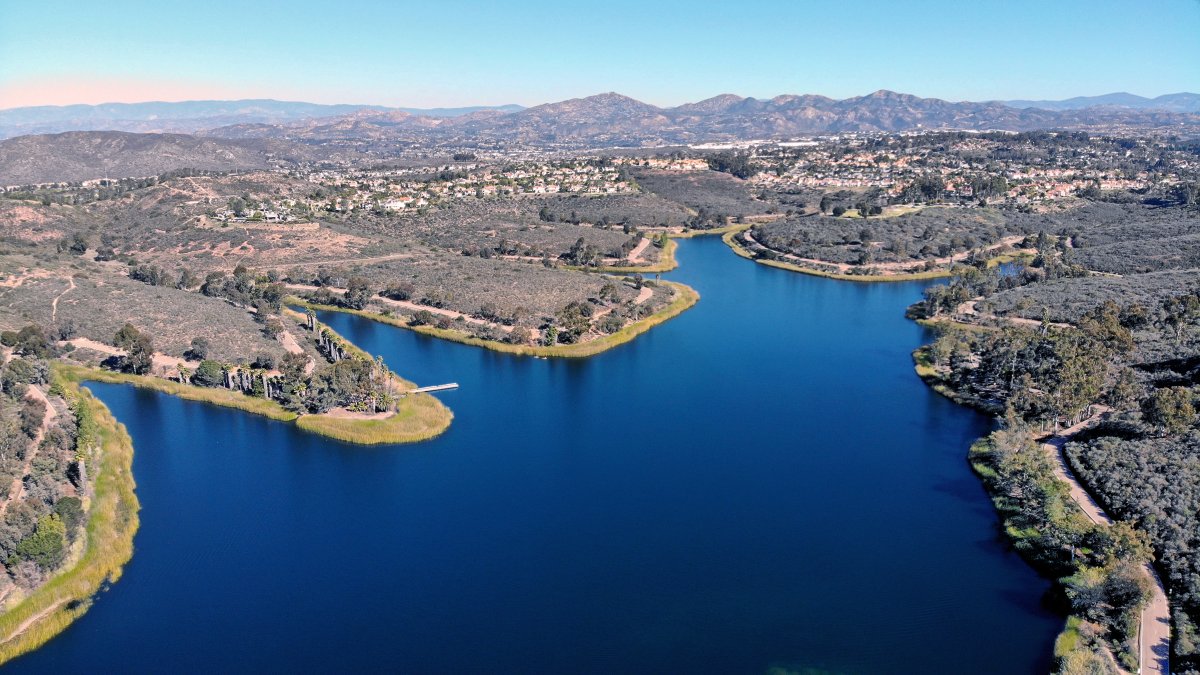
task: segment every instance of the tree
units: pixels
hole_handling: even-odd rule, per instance
[[[289,352],[285,354],[280,361],[279,368],[284,378],[291,381],[300,381],[305,376],[309,361],[307,357],[303,354]]]
[[[827,195],[823,195],[820,200],[819,205],[819,209],[822,214],[828,213],[834,201]]]
[[[833,207],[832,214],[835,217],[840,217],[846,213],[847,209],[843,205],[838,205]]]
[[[212,387],[217,387],[224,386],[224,368],[219,362],[211,360],[205,360],[201,362],[192,375],[191,382],[197,386]]]
[[[82,232],[77,232],[72,235],[69,250],[76,255],[83,255],[89,247],[89,241],[87,235]]]
[[[365,308],[373,293],[368,281],[365,277],[359,276],[354,276],[349,279],[347,289],[344,295],[344,302],[347,307],[360,310]]]
[[[397,281],[389,284],[381,293],[384,297],[396,300],[403,301],[410,300],[415,292],[415,288],[412,283],[403,281]]]
[[[153,365],[153,357],[154,351],[152,343],[148,336],[141,334],[133,342],[127,352],[125,363],[126,368],[135,374],[143,375],[149,373]]]
[[[1168,387],[1155,391],[1149,398],[1145,412],[1147,420],[1158,427],[1164,435],[1181,433],[1185,431],[1195,422],[1196,412],[1193,402],[1191,391],[1185,387]]]
[[[192,339],[189,351],[184,355],[193,360],[198,360],[203,361],[209,357],[211,344],[207,337],[199,336]]]
[[[140,331],[130,323],[127,322],[115,335],[113,343],[117,348],[129,350],[141,335]]]
[[[414,313],[411,318],[409,324],[413,326],[432,325],[435,321],[435,317],[430,311],[422,309]]]
[[[278,318],[270,318],[264,323],[263,330],[264,335],[270,339],[275,339],[285,332],[284,324]]]
[[[12,339],[14,353],[39,358],[50,358],[53,354],[54,350],[43,329],[37,324],[30,324],[15,333]]]
[[[65,558],[66,548],[66,528],[61,517],[53,513],[39,518],[34,532],[19,543],[16,550],[17,555],[25,559],[35,561],[43,570],[51,570],[57,567]]]
[[[190,290],[200,285],[204,281],[187,268],[181,270],[176,286],[179,289],[186,290]]]

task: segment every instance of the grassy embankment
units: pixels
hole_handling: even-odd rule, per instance
[[[400,317],[335,306],[314,304],[295,297],[288,297],[287,303],[316,310],[340,312],[354,315],[431,336],[459,343],[511,354],[560,358],[574,358],[589,357],[630,341],[639,335],[689,309],[699,300],[699,295],[694,289],[676,282],[662,281],[676,290],[676,296],[667,306],[650,316],[628,324],[616,332],[587,342],[547,346],[537,345],[516,345],[477,338],[452,329],[442,329],[432,326],[413,326]]]
[[[676,269],[678,265],[675,256],[677,245],[673,239],[669,238],[660,253],[659,260],[655,263],[647,265],[584,267],[565,265],[564,269],[579,271],[605,273],[627,273],[632,274],[637,273],[646,274],[663,273]]]
[[[453,417],[451,411],[436,398],[427,394],[409,395],[400,400],[396,414],[383,418],[341,418],[323,414],[299,415],[286,409],[277,402],[222,388],[198,387],[160,378],[107,371],[88,367],[61,365],[62,373],[74,382],[91,381],[130,385],[153,390],[187,399],[240,410],[279,421],[292,422],[305,431],[347,442],[370,445],[412,443],[430,439],[444,432],[449,426]],[[414,389],[412,383],[396,378],[396,390]]]
[[[1002,521],[1004,531],[1014,548],[1033,566],[1061,586],[1065,577],[1083,572],[1082,555],[1089,552],[1081,548],[1079,561],[1072,555],[1069,562],[1062,559],[1063,540],[1086,540],[1084,533],[1095,527],[1071,498],[1069,486],[1055,477],[1044,454],[1034,453],[1031,460],[1019,469],[1025,480],[1015,480],[995,451],[992,436],[985,436],[974,443],[969,452],[969,463],[983,483]],[[1079,615],[1069,613],[1064,627],[1055,642],[1054,653],[1059,672],[1081,672],[1116,673],[1113,651],[1128,669],[1137,663],[1136,614],[1124,617],[1120,632],[1125,633],[1110,645]],[[964,396],[943,379],[931,362],[927,346],[913,352],[915,372],[934,390],[960,404],[995,414],[1002,412],[998,403]],[[1040,496],[1041,526],[1031,526],[1026,510],[1028,506],[1011,494],[1011,484],[1027,482],[1036,487],[1028,492]]]
[[[137,500],[132,475],[132,443],[123,425],[118,423],[104,404],[80,386],[74,374],[55,363],[54,381],[77,410],[81,446],[94,448],[94,486],[92,495],[88,500],[88,518],[83,537],[83,550],[72,566],[58,574],[0,617],[0,664],[40,646],[62,631],[89,608],[92,596],[107,582],[116,581],[133,553],[133,537],[139,525]]]
[[[1017,552],[1044,575],[1055,580],[1058,589],[1094,574],[1107,575],[1116,573],[1086,561],[1096,553],[1086,547],[1104,540],[1100,532],[1109,526],[1093,524],[1071,497],[1069,486],[1054,476],[1047,454],[1035,451],[1021,461],[1004,460],[997,451],[993,434],[976,441],[968,452],[971,466],[982,481],[1001,518],[1005,533]],[[1099,628],[1080,615],[1067,609],[1067,620],[1055,643],[1054,652],[1059,672],[1117,672],[1115,658],[1124,669],[1137,670],[1139,657],[1138,632],[1142,605],[1120,608],[1120,616],[1109,616]],[[1069,541],[1082,542],[1077,550],[1072,548],[1069,559],[1064,549]],[[1014,496],[1013,484],[1026,485],[1026,495]]]
[[[721,239],[739,256],[767,266],[830,279],[861,282],[899,282],[933,280],[952,276],[952,268],[948,267],[931,270],[890,274],[848,274],[823,271],[783,261],[759,258],[742,246],[735,238],[740,229],[726,232]],[[988,259],[988,267],[1024,259],[1030,256],[1022,254],[1001,254]]]
[[[950,269],[931,270],[914,273],[865,275],[857,275],[828,272],[776,260],[770,260],[757,257],[741,245],[735,238],[737,231],[725,233],[721,240],[739,256],[767,266],[810,275],[839,280],[866,282],[895,282],[929,280],[944,278],[950,276]]]
[[[687,239],[705,236],[720,236],[729,233],[736,233],[750,228],[753,224],[733,224],[717,228],[689,230],[677,233],[668,233],[668,240],[662,251],[658,262],[652,265],[640,266],[610,266],[595,268],[589,268],[567,267],[571,269],[607,273],[661,273],[671,271],[679,267],[675,256],[677,248],[676,239]]]
[[[998,402],[981,400],[977,398],[966,396],[959,392],[944,380],[933,364],[928,346],[924,346],[915,350],[912,354],[915,371],[928,386],[938,393],[961,405],[974,408],[986,413],[996,415],[1003,413],[1003,408]]]

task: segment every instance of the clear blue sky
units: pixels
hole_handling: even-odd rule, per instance
[[[817,93],[839,98],[885,89],[949,99],[1061,98],[1124,91],[1150,96],[1181,91],[1200,92],[1200,0],[946,0],[667,2],[613,0],[579,3],[570,0],[505,2],[430,1],[404,2],[325,1],[55,2],[0,0],[0,107],[87,102],[246,97],[417,106],[517,103],[528,105],[613,90],[662,106],[729,92],[765,98],[782,93]]]

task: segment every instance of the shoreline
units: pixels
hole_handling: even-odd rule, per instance
[[[932,270],[887,274],[846,274],[819,270],[777,260],[769,260],[757,257],[736,240],[736,235],[751,226],[740,226],[739,229],[727,231],[722,237],[722,241],[737,255],[762,265],[813,276],[842,281],[865,282],[897,282],[926,281],[947,278],[953,275],[953,267],[940,267]],[[988,259],[988,267],[1024,259],[1026,255],[1019,253],[1003,253]]]
[[[735,239],[736,235],[740,230],[728,232],[722,236],[722,240],[736,255],[762,265],[799,273],[835,280],[861,282],[896,282],[925,281],[945,278],[951,276],[951,270],[947,268],[915,273],[891,274],[871,274],[853,275],[822,271],[775,260],[766,260],[755,256]]]
[[[197,387],[162,378],[113,372],[77,365],[60,364],[55,367],[60,369],[65,379],[75,384],[91,381],[113,384],[124,384],[155,391],[187,400],[234,409],[291,424],[307,432],[346,442],[365,445],[408,444],[435,438],[449,428],[453,415],[449,408],[429,394],[411,394],[402,400],[415,402],[404,406],[392,416],[379,419],[357,419],[335,418],[320,414],[297,414],[286,409],[278,403],[222,388]],[[406,381],[396,378],[402,385],[412,385]]]
[[[125,427],[118,422],[104,403],[63,372],[61,364],[55,364],[51,381],[63,388],[67,399],[88,412],[95,423],[95,438],[91,440],[99,456],[89,511],[82,554],[74,565],[61,571],[0,617],[0,665],[41,646],[62,632],[89,609],[92,599],[105,584],[116,582],[133,554],[133,540],[139,525],[138,512],[140,508],[132,474],[133,445]]]
[[[993,436],[990,432],[974,441],[967,453],[968,463],[992,504],[1005,539],[1027,564],[1050,583],[1053,590],[1062,591],[1062,576],[1038,559],[1039,537],[1015,528],[1008,521],[1013,509],[1007,502],[1010,496],[996,489],[997,471],[987,463]],[[1055,468],[1050,479],[1054,488],[1066,490],[1068,503],[1072,504],[1075,513],[1096,525],[1111,525],[1112,521],[1086,486],[1072,476],[1073,470],[1061,449],[1061,444],[1092,423],[1095,418],[1090,418],[1069,429],[1035,439],[1039,448],[1049,451]],[[1118,669],[1125,668],[1118,647],[1102,642],[1086,645],[1081,637],[1079,627],[1084,620],[1077,614],[1066,609],[1063,627],[1055,638],[1053,657],[1061,662],[1078,653],[1099,655]],[[914,371],[928,387],[954,403],[994,417],[1003,414],[1003,410],[997,405],[958,393],[938,375],[928,360],[929,345],[913,350]],[[1138,655],[1137,672],[1166,672],[1156,658],[1150,666],[1145,658],[1148,646],[1143,643],[1149,606],[1156,602],[1167,605],[1161,613],[1169,620],[1170,608],[1159,573],[1150,560],[1142,563],[1157,593],[1152,589],[1147,605],[1140,610],[1136,643]],[[1151,617],[1151,621],[1163,619]]]
[[[673,238],[669,237],[667,242],[661,251],[658,262],[648,265],[621,265],[590,267],[583,267],[571,265],[563,265],[562,269],[584,272],[599,273],[633,274],[638,273],[655,274],[668,272],[678,268],[678,263],[675,257],[677,245]]]
[[[288,304],[314,310],[345,313],[443,340],[515,355],[555,358],[583,358],[590,357],[631,341],[652,328],[681,314],[695,305],[700,299],[700,294],[690,287],[674,281],[660,281],[675,289],[677,296],[660,311],[625,326],[616,332],[586,342],[548,346],[534,345],[517,345],[478,338],[450,329],[442,329],[429,325],[413,326],[399,318],[365,310],[358,310],[342,307],[312,303],[293,297],[287,300]]]

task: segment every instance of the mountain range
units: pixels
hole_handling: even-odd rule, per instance
[[[321,104],[264,99],[206,100],[170,102],[112,103],[93,105],[41,106],[0,109],[0,138],[31,134],[57,133],[67,131],[110,130],[116,131],[193,133],[220,126],[249,123],[282,123],[308,119],[339,116],[363,110],[396,111],[435,118],[456,116],[486,110],[512,112],[522,109],[518,105],[478,106],[455,108],[391,108],[377,105]]]
[[[881,90],[871,94],[839,100],[817,95],[784,95],[765,100],[726,94],[673,107],[658,107],[613,92],[524,108],[518,106],[417,110],[364,106],[339,106],[271,101],[208,101],[0,110],[0,130],[83,128],[67,132],[19,136],[0,141],[0,185],[124,176],[145,176],[179,168],[242,169],[316,161],[377,161],[391,159],[415,147],[446,151],[462,149],[500,150],[517,147],[551,150],[660,146],[768,139],[783,139],[830,133],[926,130],[1011,130],[1073,129],[1101,133],[1128,133],[1150,130],[1200,138],[1200,113],[1193,111],[1200,96],[1182,93],[1148,100],[1125,94],[1052,102],[952,102]],[[132,127],[138,134],[104,127]]]
[[[613,92],[506,112],[487,110],[440,119],[394,111],[363,109],[347,115],[275,124],[239,124],[208,130],[206,135],[238,139],[263,138],[286,139],[310,143],[353,139],[383,143],[427,143],[481,147],[505,147],[513,144],[546,147],[601,147],[667,145],[719,141],[782,138],[811,134],[854,132],[890,132],[923,129],[988,130],[1170,128],[1189,133],[1200,129],[1200,114],[1109,105],[1053,110],[1033,107],[1019,108],[997,102],[951,102],[882,90],[868,95],[838,100],[816,95],[784,95],[766,100],[728,94],[674,107],[661,108]]]
[[[1061,100],[1016,100],[1002,101],[1005,105],[1018,108],[1036,108],[1050,110],[1076,110],[1092,107],[1112,107],[1145,110],[1159,110],[1171,112],[1200,113],[1200,94],[1183,92],[1150,98],[1123,92],[1104,95],[1077,97]]]

